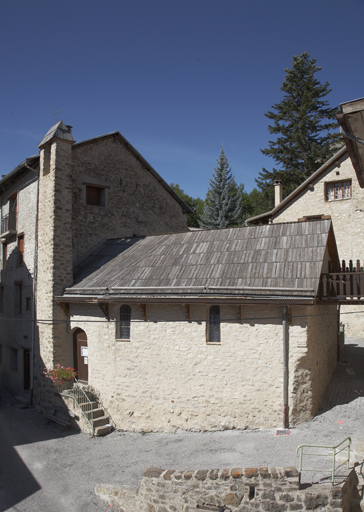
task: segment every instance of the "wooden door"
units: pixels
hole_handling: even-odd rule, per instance
[[[77,379],[82,382],[88,382],[88,353],[87,336],[85,332],[81,329],[77,329],[74,333],[73,337],[74,349],[74,366],[77,372]]]

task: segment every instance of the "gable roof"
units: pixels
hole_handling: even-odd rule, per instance
[[[104,140],[108,138],[115,138],[119,140],[122,144],[154,177],[169,194],[182,206],[183,212],[189,214],[193,213],[191,209],[174,191],[167,183],[159,174],[145,159],[119,131],[115,131],[107,134],[84,140],[74,144],[73,149],[77,149],[77,147],[93,143]]]
[[[95,297],[113,300],[131,298],[179,300],[209,298],[223,300],[230,297],[263,299],[288,298],[314,299],[317,294],[325,253],[329,243],[334,265],[338,260],[336,245],[330,219],[321,221],[277,224],[248,227],[188,232],[139,238],[108,240],[75,269],[75,284],[64,291],[62,302],[77,297],[77,301]]]
[[[307,179],[285,198],[274,208],[271,210],[262,214],[249,218],[246,221],[249,223],[255,223],[265,221],[267,222],[271,217],[275,216],[278,212],[289,204],[293,202],[298,195],[303,191],[312,183],[319,179],[321,175],[325,173],[329,167],[333,164],[339,159],[343,157],[347,152],[347,148],[343,146],[327,161],[316,171]]]

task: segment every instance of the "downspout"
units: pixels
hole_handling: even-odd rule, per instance
[[[283,308],[282,327],[283,325],[283,428],[288,428],[289,424],[288,411],[288,358],[287,335],[287,327],[288,323],[287,321],[288,313],[288,309],[286,305]]]
[[[33,274],[33,281],[32,286],[33,290],[32,317],[32,325],[31,348],[31,354],[30,377],[30,404],[33,405],[34,383],[34,359],[35,361],[34,352],[35,337],[36,323],[36,296],[37,268],[37,248],[38,226],[38,219],[39,197],[39,176],[38,176],[37,185],[36,208],[35,224],[34,243],[34,251]],[[25,164],[25,167],[34,173],[38,174],[38,171],[34,169],[27,164]],[[39,171],[40,174],[40,168]]]

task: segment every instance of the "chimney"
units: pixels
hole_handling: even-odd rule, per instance
[[[277,207],[282,201],[282,182],[280,181],[276,181],[274,182],[275,196],[275,205],[273,206]]]

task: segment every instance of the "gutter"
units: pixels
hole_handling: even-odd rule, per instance
[[[283,316],[282,320],[283,332],[283,428],[289,428],[288,402],[288,346],[287,342],[288,336],[287,337],[288,325],[288,310],[287,306],[283,306]]]

